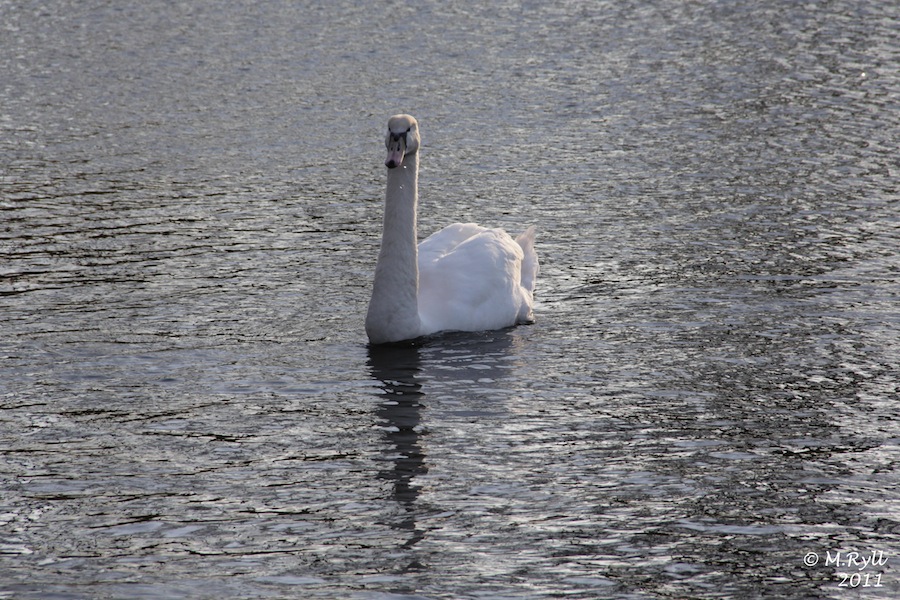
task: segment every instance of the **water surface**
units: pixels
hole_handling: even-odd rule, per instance
[[[369,3],[115,3],[0,3],[0,321],[0,597],[18,598],[891,598],[900,594],[898,366],[900,359],[897,154],[900,120],[898,9],[893,2],[759,3],[744,7],[725,2],[419,3],[415,8]],[[422,235],[454,221],[476,221],[517,230],[537,224],[542,265],[535,325],[495,332],[447,335],[402,348],[368,348],[362,325],[378,246],[384,178],[382,138],[387,116],[402,111],[417,115],[423,131],[420,225]],[[886,558],[863,568],[846,560],[852,551]]]

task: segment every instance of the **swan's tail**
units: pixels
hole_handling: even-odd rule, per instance
[[[535,282],[540,269],[537,254],[534,246],[535,242],[536,232],[535,226],[531,226],[516,238],[517,243],[521,246],[524,252],[524,258],[521,270],[521,285],[527,290],[533,294],[535,287]]]

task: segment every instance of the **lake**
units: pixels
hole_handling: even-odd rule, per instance
[[[56,2],[0,3],[0,598],[356,598],[365,600],[521,598],[894,598],[900,596],[900,189],[896,146],[900,133],[900,4],[885,1],[779,2],[420,2],[413,6],[383,2]],[[493,332],[442,335],[402,347],[368,347],[363,325],[380,238],[385,179],[383,139],[390,114],[415,114],[422,130],[419,236],[457,221],[504,227],[513,234],[535,224],[541,263],[534,324]]]

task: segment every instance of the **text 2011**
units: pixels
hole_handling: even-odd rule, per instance
[[[877,587],[882,587],[881,578],[883,573],[863,573],[858,572],[854,573],[838,573],[840,580],[838,587],[858,588]]]

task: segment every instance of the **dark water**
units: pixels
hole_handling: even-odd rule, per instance
[[[892,598],[900,596],[900,303],[898,140],[900,136],[900,11],[896,2],[616,2],[498,3],[424,2],[412,8],[386,3],[0,2],[0,598]],[[501,225],[513,231],[536,224],[543,267],[535,325],[485,334],[449,335],[412,348],[368,349],[362,325],[378,243],[384,178],[382,132],[388,116],[402,110],[419,117],[424,139],[420,225],[423,234],[459,219]]]

